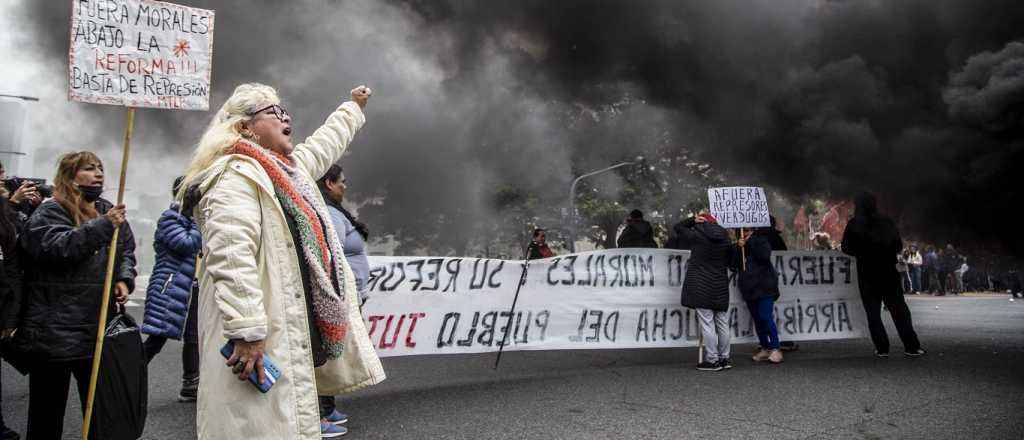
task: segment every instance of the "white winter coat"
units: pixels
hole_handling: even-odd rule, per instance
[[[282,207],[276,198],[270,178],[256,161],[243,155],[229,155],[219,159],[201,175],[200,186],[203,196],[193,211],[203,236],[205,261],[199,274],[201,369],[197,411],[198,438],[202,440],[265,439],[269,440],[296,439],[320,440],[318,395],[337,395],[381,382],[386,375],[369,339],[358,306],[358,296],[351,269],[342,255],[344,278],[343,291],[349,307],[349,330],[343,356],[315,369],[313,365],[307,313],[298,258]],[[340,157],[365,119],[360,107],[351,101],[340,106],[319,129],[292,153],[301,175],[312,184]],[[266,340],[265,353],[284,373],[266,395],[232,373],[219,351],[228,339]]]

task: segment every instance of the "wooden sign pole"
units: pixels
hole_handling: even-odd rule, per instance
[[[114,230],[109,248],[103,293],[98,321],[96,341],[86,403],[81,439],[88,440],[94,406],[95,394],[99,370],[101,365],[102,351],[106,329],[107,317],[109,306],[109,302],[113,281],[113,277],[120,227]],[[127,113],[127,124],[123,146],[123,151],[116,206],[122,204],[124,195],[131,139],[133,134],[133,128],[135,108],[129,107]]]

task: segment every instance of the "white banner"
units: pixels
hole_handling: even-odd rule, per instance
[[[770,226],[769,210],[763,188],[757,187],[721,187],[708,189],[709,206],[712,214],[723,228],[742,228],[765,227]]]
[[[509,312],[523,269],[523,262],[473,258],[393,257],[370,257],[369,299],[362,310],[372,342],[381,356],[476,353],[496,351],[506,331],[509,335],[505,350],[617,349],[697,346],[699,327],[692,310],[680,306],[681,287],[689,252],[661,249],[618,249],[580,253],[529,262],[529,268],[511,321]],[[858,338],[866,335],[866,323],[857,285],[855,260],[835,251],[791,251],[772,253],[780,275],[781,298],[776,303],[777,324],[782,341]],[[734,283],[731,291],[730,322],[734,343],[756,342],[753,323]]]
[[[69,58],[69,99],[84,102],[139,107],[196,110],[208,110],[213,48],[214,11],[149,0],[72,0]]]

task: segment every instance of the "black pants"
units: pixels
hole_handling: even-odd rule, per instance
[[[80,399],[83,416],[92,366],[92,358],[72,361],[39,363],[29,374],[29,407],[26,440],[58,440],[62,438],[63,423],[67,401],[71,375],[75,377]]]
[[[318,396],[320,411],[321,419],[330,415],[336,408],[335,396]]]
[[[199,348],[198,343],[185,341],[181,354],[182,370],[182,380],[192,380],[199,377]],[[149,335],[143,343],[148,364],[162,349],[168,339],[162,336]]]
[[[881,353],[888,353],[890,346],[889,340],[881,316],[881,305],[884,303],[891,316],[906,352],[912,352],[921,348],[918,337],[913,327],[910,310],[905,301],[898,273],[893,270],[891,272],[873,273],[866,271],[859,273],[860,291],[872,340],[877,351]]]
[[[199,377],[199,356],[198,333],[198,308],[197,291],[193,290],[192,296],[189,308],[189,314],[186,321],[182,339],[184,343],[181,358],[183,372],[182,376],[183,380],[193,380]],[[161,336],[149,335],[144,342],[145,353],[147,358],[147,362],[151,361],[162,349],[167,342],[168,338]]]
[[[6,427],[3,416],[2,407],[3,409],[2,400],[2,371],[0,371],[0,435],[2,435],[3,431]],[[2,362],[0,362],[0,367],[2,367]]]

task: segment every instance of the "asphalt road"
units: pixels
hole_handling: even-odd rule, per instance
[[[922,358],[905,358],[891,326],[894,356],[886,360],[873,357],[869,340],[801,343],[799,352],[787,353],[784,365],[754,364],[747,360],[752,346],[734,346],[734,370],[713,373],[695,371],[696,349],[596,351],[516,352],[504,354],[500,370],[493,370],[494,355],[426,356],[384,359],[388,381],[344,398],[340,407],[350,415],[348,439],[483,439],[500,438],[559,439],[689,439],[1024,439],[1024,299],[1009,303],[1007,295],[979,297],[910,298],[915,324],[928,354]],[[195,439],[195,405],[175,401],[180,383],[180,344],[170,343],[150,367],[150,410],[145,439]],[[22,431],[25,425],[28,381],[4,365],[3,409],[10,425]],[[75,392],[71,391],[65,423],[65,439],[78,438],[81,420]]]

